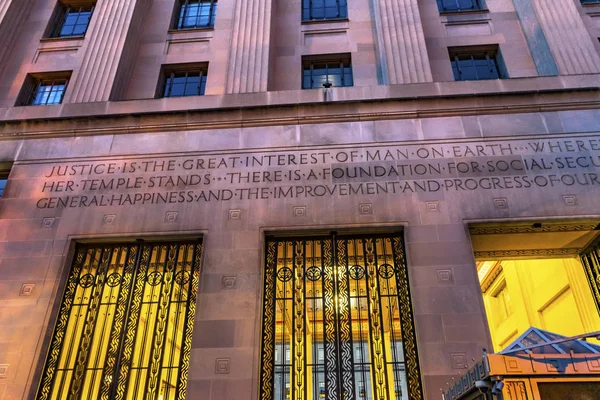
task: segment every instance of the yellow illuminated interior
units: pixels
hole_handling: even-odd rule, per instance
[[[307,241],[298,254],[298,242],[286,242],[279,252],[276,289],[275,387],[274,400],[300,399],[305,400],[338,400],[330,396],[326,383],[326,373],[332,361],[327,361],[328,357],[333,357],[337,368],[343,369],[342,363],[348,366],[346,370],[353,381],[354,400],[408,400],[408,395],[398,303],[398,288],[395,276],[385,279],[379,271],[385,272],[385,264],[394,266],[390,242],[383,240],[373,241],[369,244],[362,240],[348,240],[347,261],[342,265],[326,265],[323,243],[318,241]],[[327,325],[332,330],[331,337],[348,344],[349,353],[344,354],[338,349],[339,360],[335,361],[334,345],[326,345]],[[326,324],[326,320],[331,319],[330,309],[340,321],[339,325]],[[383,369],[376,369],[374,365],[384,365]],[[346,387],[344,382],[339,382],[339,387]],[[333,277],[337,279],[338,285],[333,283]],[[321,275],[314,271],[323,271]]]
[[[482,289],[484,303],[495,352],[499,352],[514,341],[530,327],[534,327],[566,336],[573,336],[591,332],[600,331],[600,318],[583,266],[577,258],[555,259],[485,261],[477,264],[479,278]]]

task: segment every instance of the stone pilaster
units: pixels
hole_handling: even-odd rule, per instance
[[[24,25],[25,18],[27,17],[27,10],[30,9],[32,1],[30,0],[0,0],[0,74],[4,68],[7,58],[15,43],[19,28]]]
[[[549,45],[561,75],[600,73],[600,57],[597,52],[590,36],[573,1],[557,0],[534,0],[535,8]]]
[[[271,41],[271,23],[273,0],[237,0],[235,5],[233,30],[227,79],[226,93],[246,93],[267,91],[269,56]]]
[[[117,83],[123,84],[124,79],[120,76],[131,69],[123,62],[130,59],[129,55],[136,50],[138,32],[142,29],[141,24],[144,19],[139,17],[144,14],[150,3],[148,0],[99,0],[96,7],[90,26],[87,32],[79,69],[75,71],[70,84],[65,102],[72,103],[107,101],[114,98],[113,92],[117,93],[121,92],[121,88],[115,87]]]
[[[374,6],[376,10],[376,23],[380,33],[379,38],[382,42],[379,49],[385,54],[381,59],[386,61],[388,84],[395,84],[433,82],[432,77],[417,0],[374,0]]]

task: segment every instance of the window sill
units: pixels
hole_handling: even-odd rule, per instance
[[[489,9],[475,9],[471,10],[467,10],[447,11],[441,11],[439,12],[440,16],[464,15],[483,14],[489,14]]]
[[[214,31],[214,27],[198,27],[200,28],[180,29],[169,29],[168,32],[170,34],[176,34],[174,35],[181,34],[199,32],[210,32]]]
[[[75,41],[81,41],[85,38],[85,34],[81,36],[63,37],[50,37],[42,38],[40,39],[40,43],[50,43],[59,42],[61,43]]]
[[[349,22],[349,18],[331,18],[333,19],[328,19],[302,20],[302,25],[325,24],[330,23]]]

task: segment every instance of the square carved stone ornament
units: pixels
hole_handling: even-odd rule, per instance
[[[0,379],[5,379],[9,376],[8,375],[9,364],[0,364]]]
[[[20,291],[20,296],[31,296],[33,293],[35,286],[35,284],[25,283],[27,284],[23,284]]]
[[[229,374],[230,372],[230,361],[232,361],[228,358],[217,358],[215,361],[215,374]]]
[[[294,217],[302,217],[306,216],[306,206],[295,206],[293,209],[293,213]]]
[[[371,215],[373,214],[373,210],[372,205],[371,203],[364,203],[359,205],[359,211],[360,215]]]

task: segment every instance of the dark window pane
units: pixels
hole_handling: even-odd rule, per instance
[[[463,55],[452,57],[452,67],[455,80],[479,80],[496,79],[500,78],[499,68],[496,58],[496,54],[492,53],[479,53],[471,55]]]
[[[179,19],[176,28],[179,29],[187,29],[207,27],[213,26],[216,14],[217,6],[217,2],[214,0],[208,0],[192,1],[186,2],[182,0],[180,3]]]
[[[348,86],[353,86],[352,72],[349,60],[345,58],[341,60],[329,61],[326,63],[320,62],[312,63],[309,61],[305,61],[303,65],[303,76],[302,85],[303,89],[314,88],[323,88],[324,83],[335,87]]]
[[[167,74],[165,81],[165,89],[163,92],[163,97],[195,96],[204,94],[207,78],[206,71],[195,70],[197,71],[182,72]]]
[[[342,18],[347,18],[347,11],[346,0],[303,0],[302,6],[303,8],[302,16],[303,20],[333,19]]]
[[[60,26],[57,26],[54,30],[55,33],[51,36],[60,37],[83,36],[85,33],[89,24],[92,15],[93,7],[80,7],[63,10],[64,16],[60,21]]]
[[[7,180],[5,179],[0,179],[0,197],[1,197],[4,191],[6,184]]]

